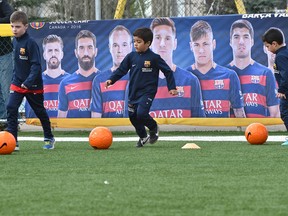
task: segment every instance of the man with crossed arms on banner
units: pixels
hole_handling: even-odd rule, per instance
[[[191,27],[190,36],[191,41],[190,46],[195,58],[195,63],[188,67],[187,70],[190,71],[197,76],[200,82],[206,117],[210,117],[217,118],[215,117],[227,118],[231,116],[230,108],[231,106],[236,117],[246,117],[244,110],[244,103],[240,85],[240,81],[235,71],[221,66],[215,63],[213,59],[213,52],[216,47],[216,42],[213,38],[213,34],[212,29],[209,23],[200,19]]]
[[[47,113],[50,118],[56,118],[58,113],[58,90],[60,82],[66,77],[71,75],[64,71],[61,66],[61,62],[64,55],[63,50],[64,44],[63,46],[63,41],[61,37],[53,34],[46,36],[43,40],[42,44],[43,50],[43,57],[46,62],[46,70],[42,74],[44,89],[44,106],[46,109]],[[25,105],[25,113],[27,118],[36,118],[35,114],[27,102]]]
[[[230,32],[230,45],[233,51],[233,59],[231,63],[227,66],[233,70],[235,70],[239,77],[244,98],[245,108],[244,106],[245,112],[247,117],[255,118],[272,117],[280,117],[279,102],[278,98],[276,96],[277,90],[276,86],[276,81],[273,73],[270,69],[265,66],[258,63],[251,58],[251,50],[254,43],[254,31],[252,26],[250,22],[242,19],[243,20],[237,20],[231,25]]]
[[[173,52],[177,47],[176,28],[173,20],[167,17],[162,17],[160,18],[155,18],[150,25],[150,29],[152,30],[154,37],[151,47],[153,51],[161,56],[173,71],[173,73],[178,92],[177,97],[169,95],[167,88],[167,82],[164,75],[160,70],[159,76],[157,93],[150,109],[150,115],[154,118],[182,118],[201,117],[205,117],[204,109],[200,85],[198,78],[191,73],[177,66],[173,62]]]
[[[95,76],[100,72],[95,66],[95,58],[97,54],[96,41],[96,36],[91,32],[87,30],[82,30],[76,35],[75,46],[75,54],[78,60],[79,69],[75,72],[66,78],[61,81],[59,88],[59,103],[58,118],[91,118],[91,114],[90,107],[91,96],[92,82]]]
[[[109,50],[111,54],[112,58],[113,64],[112,68],[102,72],[95,77],[93,81],[92,88],[91,113],[91,118],[119,118],[123,117],[125,108],[127,106],[125,103],[125,92],[126,86],[128,82],[129,76],[129,72],[124,76],[117,82],[113,85],[108,88],[105,88],[105,83],[116,69],[117,69],[122,61],[126,55],[132,51],[132,36],[130,32],[127,28],[122,25],[118,25],[109,33]]]

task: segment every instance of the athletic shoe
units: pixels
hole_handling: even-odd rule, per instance
[[[6,131],[8,126],[9,125],[5,122],[1,122],[0,125],[0,131]]]
[[[284,146],[288,146],[288,137],[286,137],[286,141],[280,145]]]
[[[148,142],[149,138],[149,136],[144,137],[146,138],[140,138],[136,145],[136,147],[143,147],[145,143],[146,144]]]
[[[159,135],[159,127],[157,126],[154,130],[150,130],[149,132],[150,136],[149,143],[152,144],[156,143],[158,139]]]
[[[19,151],[20,149],[19,144],[20,143],[16,142],[16,146],[14,150],[15,151]]]
[[[45,144],[43,147],[43,149],[54,149],[54,146],[56,142],[55,138],[50,138],[52,139],[46,139],[44,140]]]

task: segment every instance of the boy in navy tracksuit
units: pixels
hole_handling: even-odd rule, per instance
[[[28,23],[27,15],[21,11],[16,11],[10,16],[10,21],[13,33],[15,37],[13,38],[14,58],[14,69],[12,82],[10,88],[10,95],[7,107],[7,115],[8,126],[7,131],[13,134],[17,142],[15,150],[19,151],[19,145],[17,140],[18,124],[18,109],[24,97],[25,97],[31,107],[41,122],[43,128],[45,145],[42,147],[45,149],[54,149],[55,140],[51,130],[50,120],[43,104],[44,97],[43,94],[43,85],[41,63],[41,57],[38,45],[27,33]]]
[[[163,59],[157,54],[156,54],[149,49],[153,39],[153,32],[148,28],[138,28],[133,34],[134,45],[136,52],[132,52],[127,55],[121,63],[119,67],[107,81],[105,87],[108,87],[113,84],[122,77],[129,71],[130,80],[129,84],[128,107],[129,118],[137,133],[140,138],[136,146],[137,147],[141,147],[148,141],[152,144],[156,142],[158,138],[158,127],[156,121],[149,115],[149,111],[157,91],[158,84],[159,70],[163,72],[167,80],[167,85],[170,95],[177,95],[177,92],[173,72]],[[149,136],[146,131],[145,126],[149,129]]]
[[[262,40],[267,50],[275,54],[276,54],[274,68],[274,73],[279,87],[278,90],[277,97],[280,98],[280,111],[281,119],[282,119],[287,130],[288,132],[288,50],[285,44],[285,40],[283,32],[278,28],[272,27],[266,31],[262,37]],[[288,146],[288,138],[286,138],[286,141],[281,145],[284,146]]]

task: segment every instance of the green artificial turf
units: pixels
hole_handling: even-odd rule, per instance
[[[80,215],[139,216],[143,215],[156,216],[196,215],[231,216],[286,215],[288,210],[287,202],[288,198],[287,184],[288,174],[288,148],[272,142],[262,145],[250,145],[245,142],[236,142],[232,140],[228,142],[196,142],[202,149],[186,150],[180,149],[186,142],[180,141],[159,141],[154,145],[149,144],[142,148],[135,148],[135,142],[114,142],[109,150],[95,150],[86,142],[57,142],[55,150],[42,150],[42,142],[22,141],[19,152],[15,152],[10,155],[0,155],[0,198],[1,202],[0,215]],[[219,132],[209,132],[209,136],[213,135],[219,135]],[[57,135],[64,136],[60,131]]]

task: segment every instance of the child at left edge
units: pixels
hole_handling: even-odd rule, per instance
[[[176,89],[175,80],[171,69],[163,59],[149,48],[153,39],[153,32],[148,28],[139,28],[133,33],[134,47],[137,52],[133,51],[126,55],[120,65],[105,83],[106,88],[113,84],[122,77],[129,72],[129,82],[128,105],[128,113],[130,121],[134,127],[138,136],[140,138],[135,147],[142,147],[149,141],[150,145],[154,143],[158,140],[158,126],[156,122],[149,114],[150,108],[157,92],[158,85],[159,69],[163,72],[167,80],[167,84],[168,90],[171,95],[177,95],[178,93]],[[145,127],[149,128],[149,134],[148,136]]]
[[[44,144],[43,149],[54,149],[55,140],[51,130],[51,125],[50,120],[43,103],[44,97],[41,63],[41,57],[39,48],[35,40],[31,38],[27,32],[28,26],[28,18],[25,12],[19,11],[15,11],[10,17],[10,22],[13,34],[14,66],[13,76],[10,88],[10,94],[7,106],[7,122],[8,124],[7,131],[11,133],[16,139],[16,146],[15,151],[19,151],[19,145],[17,137],[18,135],[18,109],[21,104],[24,97],[26,97],[26,99],[38,118],[40,119],[44,133]]]

